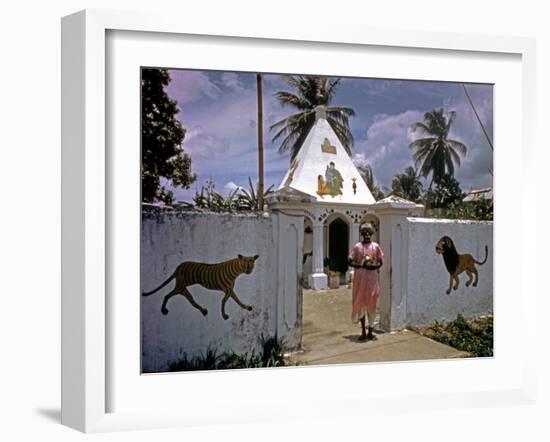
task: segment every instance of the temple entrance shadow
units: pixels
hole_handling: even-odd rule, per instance
[[[344,275],[348,269],[347,259],[349,251],[348,249],[349,245],[349,228],[346,222],[340,218],[337,218],[329,224],[329,251],[328,255],[329,261],[329,270],[338,271],[342,275]]]

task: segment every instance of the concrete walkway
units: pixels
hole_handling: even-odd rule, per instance
[[[320,365],[344,363],[397,361],[457,358],[469,355],[408,330],[392,333],[385,333],[375,327],[375,333],[377,340],[364,342],[358,341],[361,331],[360,324],[353,324],[350,319],[351,311],[351,288],[341,288],[317,292],[310,290],[304,290],[304,304],[303,315],[304,319],[303,352],[292,356],[289,361],[309,365]]]

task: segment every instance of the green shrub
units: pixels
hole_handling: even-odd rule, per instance
[[[445,324],[440,323],[436,321],[431,327],[422,332],[426,336],[437,341],[455,348],[459,350],[468,352],[474,357],[488,357],[493,356],[493,319],[491,316],[469,321],[466,321],[463,316],[459,314],[455,320]]]
[[[256,212],[260,211],[260,201],[257,191],[254,186],[249,176],[249,189],[238,188],[231,192],[225,197],[215,191],[215,183],[210,180],[206,180],[206,187],[202,186],[200,191],[197,191],[191,202],[183,202],[178,205],[188,209],[199,209],[217,212]],[[273,184],[264,193],[264,199],[272,193]]]
[[[201,353],[196,357],[189,359],[186,353],[179,360],[169,363],[168,371],[186,371],[209,370],[230,369],[253,368],[278,367],[285,366],[284,354],[285,350],[284,340],[276,337],[266,337],[262,334],[259,339],[261,347],[261,351],[258,355],[255,351],[238,354],[234,352],[226,352],[218,355],[216,350],[208,347],[205,354]]]

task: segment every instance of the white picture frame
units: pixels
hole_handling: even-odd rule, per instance
[[[251,422],[269,419],[353,414],[364,393],[360,390],[354,395],[332,391],[325,398],[313,395],[301,401],[292,400],[282,408],[283,402],[238,397],[230,402],[235,412],[230,419],[226,412],[228,405],[221,397],[208,407],[200,402],[197,391],[190,394],[196,406],[168,412],[155,406],[137,411],[109,411],[109,392],[114,388],[107,374],[113,359],[107,337],[112,314],[106,291],[108,283],[108,253],[111,198],[109,184],[106,121],[110,116],[106,106],[109,89],[106,67],[109,62],[106,39],[109,32],[148,32],[166,36],[213,36],[288,45],[300,42],[323,45],[336,45],[340,48],[369,46],[380,49],[400,48],[404,51],[422,49],[442,54],[469,53],[482,59],[485,53],[517,57],[521,64],[521,150],[519,154],[525,168],[534,157],[535,48],[533,39],[412,31],[393,32],[368,28],[350,28],[342,26],[289,28],[253,22],[235,28],[229,23],[212,22],[198,17],[183,26],[177,17],[148,14],[87,10],[64,18],[62,24],[62,303],[62,423],[83,432],[93,432],[195,425],[205,425],[211,422]],[[535,395],[534,340],[524,339],[525,347],[521,353],[512,380],[495,387],[450,392],[436,389],[423,393],[410,391],[403,395],[376,395],[377,409],[392,412],[407,410],[412,404],[421,409],[461,407],[507,403],[532,403]],[[534,256],[534,242],[526,240],[535,219],[536,196],[527,174],[517,193],[522,199],[513,222],[521,222],[519,260],[527,273],[527,256]],[[227,379],[248,378],[254,389],[272,382],[275,375],[271,370],[259,370],[252,375],[248,370],[237,373],[193,373],[193,383],[204,381],[206,375],[221,387]],[[526,306],[536,304],[534,279],[524,278],[519,284],[521,299],[520,319],[527,316]],[[307,368],[324,378],[333,376],[339,370],[346,370],[346,375],[361,376],[363,366]],[[304,369],[277,372],[277,381],[290,382],[292,377],[305,382]],[[421,365],[410,363],[409,370],[419,376],[431,367],[429,362]],[[497,208],[497,222],[506,228],[510,221],[498,217],[512,212]],[[534,334],[535,325],[529,320],[522,331],[525,337]],[[496,259],[495,290],[506,290],[498,281],[498,259]],[[481,362],[471,370],[492,370],[490,365]],[[497,299],[495,308],[497,337],[499,304]],[[170,376],[163,376],[163,383],[170,384]],[[497,233],[496,255],[500,253]],[[497,173],[502,163],[499,159],[496,163]],[[448,369],[461,370],[449,363]],[[186,380],[177,374],[178,383]],[[386,364],[385,371],[394,371]]]

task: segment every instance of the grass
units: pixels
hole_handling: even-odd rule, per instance
[[[193,371],[230,369],[253,368],[278,367],[285,366],[284,355],[285,349],[284,340],[276,337],[265,337],[260,335],[261,353],[256,353],[255,351],[238,354],[234,352],[226,352],[218,354],[216,349],[208,347],[204,353],[201,352],[198,356],[189,359],[186,353],[180,359],[169,364],[168,371]]]
[[[493,356],[493,316],[488,316],[470,320],[466,320],[463,316],[459,314],[456,319],[446,324],[435,321],[430,327],[420,330],[421,334],[432,339],[460,350],[470,353],[471,357],[489,357]]]

